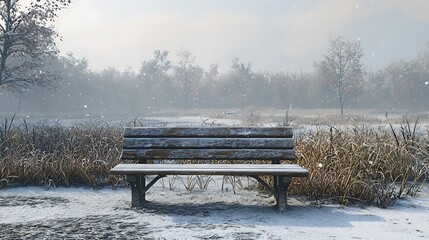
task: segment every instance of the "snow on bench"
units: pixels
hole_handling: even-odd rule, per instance
[[[251,127],[220,127],[206,128],[184,127],[164,128],[145,127],[143,128],[125,128],[122,155],[123,160],[138,160],[139,164],[119,164],[110,170],[112,174],[126,175],[131,186],[132,196],[131,207],[142,207],[146,203],[145,194],[156,181],[168,175],[219,175],[246,176],[254,178],[275,196],[277,209],[281,212],[285,211],[287,200],[287,189],[293,177],[308,177],[308,170],[296,164],[283,164],[283,160],[295,161],[293,133],[292,128],[284,127],[255,128]],[[163,164],[163,160],[188,160],[191,164]],[[274,176],[274,186],[270,186],[261,176]],[[156,177],[146,185],[146,175],[156,175]],[[228,164],[218,164],[217,162],[227,160]],[[201,164],[194,164],[196,162],[201,162]]]

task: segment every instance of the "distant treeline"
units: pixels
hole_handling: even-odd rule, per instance
[[[90,71],[86,59],[77,59],[71,54],[66,57],[57,58],[50,64],[51,68],[61,76],[60,80],[47,87],[38,86],[13,92],[2,91],[0,98],[0,111],[7,112],[102,115],[106,114],[131,112],[144,114],[158,108],[181,108],[185,109],[196,108],[244,108],[249,107],[292,108],[338,108],[337,98],[324,76],[315,68],[314,72],[288,73],[284,72],[254,71],[251,64],[234,59],[229,70],[224,73],[220,73],[216,64],[211,65],[208,69],[203,69],[196,63],[195,58],[190,51],[181,50],[176,63],[169,62],[169,52],[156,50],[152,59],[143,62],[138,72],[130,70],[119,71],[111,67],[99,72]],[[382,111],[409,110],[429,110],[429,49],[426,49],[413,59],[394,62],[377,72],[366,71],[362,84],[352,90],[345,102],[345,108],[375,108]]]

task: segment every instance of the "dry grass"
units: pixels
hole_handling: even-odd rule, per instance
[[[302,133],[296,141],[297,163],[309,169],[311,175],[307,178],[296,178],[290,188],[294,193],[306,196],[310,199],[322,200],[335,199],[344,204],[352,199],[385,207],[401,197],[415,194],[421,183],[427,176],[429,161],[429,130],[418,129],[417,123],[411,124],[407,122],[396,129],[354,127],[338,129],[333,127],[312,132]],[[142,126],[146,124],[136,121],[114,125],[99,121],[88,121],[68,127],[59,125],[49,126],[41,123],[33,124],[22,123],[18,124],[5,120],[0,126],[0,188],[10,185],[41,185],[47,188],[54,186],[88,185],[95,188],[105,185],[115,186],[122,180],[118,177],[109,174],[109,170],[120,162],[120,157],[123,126]],[[206,189],[211,178],[192,177],[187,179],[186,184],[191,192],[196,185],[202,189]],[[170,188],[174,188],[175,183],[170,181]],[[236,185],[231,179],[227,179],[232,185]]]
[[[70,128],[58,125],[48,126],[41,123],[30,125],[25,122],[19,125],[15,125],[5,120],[1,127],[0,134],[0,164],[1,168],[0,177],[0,188],[12,183],[44,185],[48,187],[55,185],[61,185],[68,186],[76,184],[85,184],[94,187],[105,184],[115,184],[119,178],[109,174],[109,170],[119,162],[120,150],[122,142],[122,128],[110,126],[104,122],[92,121],[76,124]]]
[[[298,163],[309,169],[310,175],[308,179],[296,179],[291,187],[295,193],[306,195],[310,198],[319,200],[330,199],[336,199],[341,203],[347,204],[348,200],[353,199],[377,205],[384,208],[391,204],[397,199],[406,195],[414,195],[423,181],[427,177],[429,162],[429,134],[417,131],[417,122],[414,124],[404,123],[398,130],[381,128],[354,127],[347,129],[338,130],[332,127],[328,130],[322,130],[312,133],[305,133],[297,139],[296,148]]]

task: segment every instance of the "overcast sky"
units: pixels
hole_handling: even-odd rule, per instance
[[[364,64],[369,69],[378,69],[395,60],[412,58],[425,49],[429,38],[429,0],[256,0],[73,0],[71,6],[60,13],[56,24],[58,32],[63,36],[63,41],[58,44],[63,55],[69,52],[89,60],[90,68],[96,70],[112,67],[123,70],[130,66],[137,71],[143,61],[152,58],[154,49],[168,50],[173,61],[181,47],[192,51],[198,64],[206,70],[211,63],[218,63],[223,71],[230,68],[233,58],[237,57],[244,62],[252,62],[253,70],[286,71],[312,71],[314,61],[321,60],[328,46],[330,37],[342,35],[348,40],[360,40],[365,53]]]

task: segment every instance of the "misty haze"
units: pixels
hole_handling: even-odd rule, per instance
[[[329,0],[321,1],[299,0],[140,0],[0,0],[0,239],[80,238],[89,239],[143,238],[159,239],[429,239],[429,186],[429,30],[429,0]]]
[[[171,111],[172,115],[203,114],[210,112],[202,109],[213,109],[214,113],[236,112],[244,114],[264,112],[274,109],[281,110],[273,112],[294,114],[294,109],[316,109],[312,115],[323,114],[323,109],[345,109],[344,113],[357,113],[353,110],[366,109],[368,114],[418,114],[427,117],[429,95],[428,50],[429,33],[424,31],[429,19],[422,9],[429,8],[425,2],[419,1],[415,4],[398,1],[327,1],[323,3],[313,3],[306,1],[265,1],[253,2],[227,1],[207,2],[191,1],[184,3],[165,1],[124,1],[76,1],[59,11],[54,23],[58,37],[54,37],[51,44],[60,53],[43,56],[44,66],[37,66],[57,77],[33,84],[16,84],[3,80],[0,111],[8,115],[16,113],[20,116],[47,116],[55,118],[70,118],[130,116],[134,117],[162,115]],[[357,61],[359,74],[349,74],[339,99],[338,85],[332,83],[335,79],[323,65],[335,40],[360,45],[353,51],[360,51]],[[13,64],[10,58],[6,65]]]

